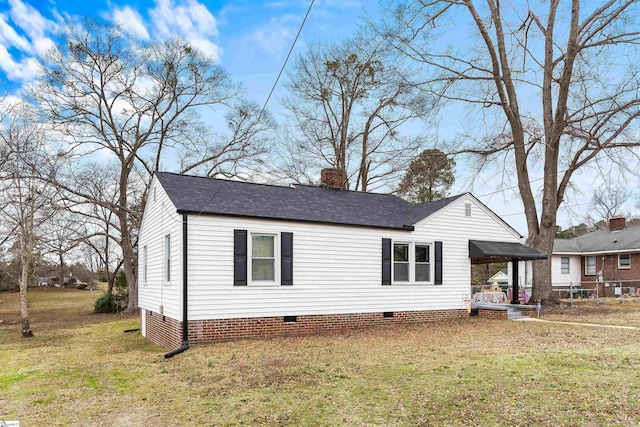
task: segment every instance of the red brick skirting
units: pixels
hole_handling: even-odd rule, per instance
[[[182,344],[182,322],[178,322],[177,320],[164,316],[158,313],[145,310],[145,321],[146,319],[145,332],[146,338],[150,341],[165,348],[174,349],[179,348]]]
[[[483,318],[506,319],[508,318],[508,311],[506,310],[501,310],[485,309],[479,308],[478,311],[478,316]]]
[[[305,335],[347,329],[353,329],[391,324],[399,324],[416,323],[468,317],[467,309],[451,310],[411,311],[394,312],[392,317],[385,317],[383,312],[369,313],[325,315],[312,315],[296,316],[295,322],[285,322],[285,317],[266,317],[200,320],[189,321],[189,340],[190,344],[225,341],[237,339],[258,338],[267,338],[281,336]],[[178,348],[182,345],[181,332],[182,322],[146,310],[146,337],[154,343],[170,349]]]

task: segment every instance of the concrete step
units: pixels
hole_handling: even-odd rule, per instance
[[[530,317],[528,316],[527,316],[516,310],[512,308],[510,308],[507,312],[507,318],[510,320],[525,319]]]

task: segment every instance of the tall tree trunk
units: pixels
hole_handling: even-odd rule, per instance
[[[28,312],[27,289],[28,284],[29,268],[31,261],[31,250],[28,243],[28,237],[21,235],[21,248],[22,258],[21,256],[22,268],[20,286],[21,314],[22,322],[22,337],[24,338],[33,337],[34,335],[30,327]]]
[[[121,244],[123,253],[123,265],[125,277],[127,281],[128,291],[128,306],[125,312],[132,313],[136,313],[138,309],[138,300],[136,275],[134,269],[134,259],[135,255],[130,233],[128,221],[126,220],[127,212],[120,212],[119,216],[121,226],[122,240]]]
[[[59,258],[59,270],[60,282],[61,286],[64,286],[64,278],[65,274],[64,263],[64,256],[62,251],[61,250],[58,252]]]
[[[531,299],[532,302],[539,300],[544,304],[557,303],[557,299],[553,293],[552,287],[551,268],[551,255],[546,259],[532,262],[533,270],[533,283]],[[548,254],[552,253],[555,235],[555,221],[553,221],[553,227],[549,227],[545,222],[541,222],[541,226],[537,235],[534,235],[529,238],[529,244],[536,249],[544,253]],[[555,218],[555,214],[552,216]]]
[[[131,236],[131,225],[129,220],[128,203],[128,195],[129,165],[132,158],[122,159],[122,166],[119,185],[119,208],[116,214],[118,218],[120,226],[121,242],[121,247],[123,255],[123,267],[128,289],[128,305],[125,312],[130,313],[137,313],[138,309],[138,299],[136,273],[134,268],[135,262],[135,253]]]

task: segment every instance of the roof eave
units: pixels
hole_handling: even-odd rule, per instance
[[[325,225],[330,225],[350,227],[365,228],[383,229],[409,232],[414,231],[415,227],[412,225],[403,225],[399,227],[364,224],[345,223],[325,221],[296,219],[247,215],[222,213],[195,211],[183,209],[178,209],[175,211],[179,214],[198,215],[210,216],[231,217],[253,219],[268,220],[297,223],[305,223]]]
[[[573,252],[560,252],[552,251],[552,255],[584,255],[588,256],[593,255],[597,255],[616,254],[634,252],[640,252],[640,248],[626,248],[628,249],[606,250],[597,251]]]

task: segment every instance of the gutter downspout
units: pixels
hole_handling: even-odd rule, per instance
[[[183,276],[183,322],[182,335],[183,341],[182,346],[164,355],[165,359],[171,358],[176,355],[181,353],[189,349],[188,330],[188,317],[187,282],[188,278],[187,265],[187,221],[187,214],[183,214],[183,233],[182,244],[183,252],[182,250]]]

